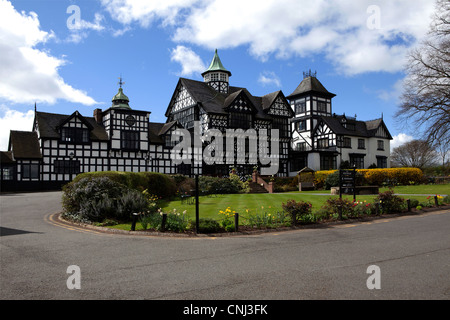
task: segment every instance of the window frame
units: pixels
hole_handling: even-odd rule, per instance
[[[81,164],[80,160],[75,160],[72,159],[68,160],[54,160],[53,166],[53,170],[55,174],[79,174],[81,171]]]
[[[377,140],[377,150],[384,151],[385,149],[384,140]]]
[[[85,128],[67,127],[62,127],[61,129],[61,133],[60,140],[62,143],[77,144],[86,144],[90,143],[90,133],[89,129]]]
[[[121,140],[120,138],[121,144],[121,150],[129,150],[131,151],[140,150],[140,133],[139,131],[127,130],[122,130],[121,133]]]
[[[22,179],[28,179],[32,180],[35,179],[39,179],[40,171],[40,165],[35,163],[22,163],[21,166],[21,175]],[[35,171],[32,170],[32,168],[35,168]]]

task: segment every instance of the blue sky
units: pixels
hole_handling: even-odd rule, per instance
[[[281,0],[240,1],[236,0],[18,0],[0,0],[0,150],[6,150],[10,130],[31,130],[35,100],[39,111],[70,114],[77,110],[85,116],[92,116],[94,108],[107,109],[118,89],[118,79],[121,74],[125,83],[124,88],[133,109],[152,111],[150,121],[165,122],[164,114],[179,77],[201,80],[201,72],[207,68],[216,48],[225,67],[232,72],[229,85],[245,87],[255,96],[282,90],[287,97],[302,80],[304,71],[317,71],[317,77],[327,89],[337,95],[334,99],[333,112],[355,116],[362,121],[380,118],[382,113],[389,129],[396,138],[394,145],[412,138],[422,138],[413,128],[402,128],[396,124],[393,116],[396,111],[404,77],[403,69],[408,51],[415,47],[426,35],[434,8],[432,0],[358,0],[325,1]]]

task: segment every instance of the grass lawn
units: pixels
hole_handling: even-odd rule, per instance
[[[306,201],[310,202],[312,205],[313,212],[321,208],[329,197],[339,197],[330,195],[330,191],[325,190],[323,191],[297,192],[289,193],[259,194],[240,194],[220,195],[209,197],[200,197],[200,205],[199,207],[200,217],[209,218],[219,218],[218,211],[224,210],[228,207],[244,216],[248,210],[251,213],[271,212],[282,211],[282,203],[286,203],[290,199]],[[411,194],[411,196],[401,196],[404,198],[416,199],[422,202],[435,201],[432,199],[428,201],[427,196],[413,196],[414,194],[450,194],[450,184],[445,185],[430,185],[408,186],[401,186],[394,188],[394,192],[400,194]],[[162,207],[164,211],[176,209],[180,212],[186,211],[190,218],[195,218],[195,204],[182,204],[180,200],[162,203]],[[364,196],[357,196],[357,201],[365,201],[372,203],[376,195],[366,195]],[[380,192],[388,191],[388,188],[382,188]],[[352,200],[353,196],[343,196]]]
[[[438,185],[420,185],[398,186],[394,188],[393,187],[394,192],[398,194],[419,194],[446,195],[450,195],[450,184],[442,184]],[[388,188],[381,188],[380,191],[381,192],[388,190]]]
[[[200,197],[199,213],[201,218],[206,218],[221,219],[222,217],[218,214],[220,210],[224,210],[228,207],[244,216],[250,213],[260,213],[265,212],[269,213],[282,211],[282,204],[291,199],[298,201],[307,201],[311,203],[313,212],[319,210],[324,204],[328,198],[337,196],[331,196],[329,190],[315,191],[285,193],[263,194],[237,194],[217,195],[208,197],[204,196]],[[394,192],[400,194],[406,194],[403,199],[416,199],[420,202],[425,203],[429,202],[434,203],[434,198],[427,199],[427,196],[419,196],[416,194],[443,195],[450,195],[450,184],[445,185],[422,185],[400,186],[394,188]],[[160,203],[164,213],[176,209],[178,213],[186,210],[189,217],[194,220],[195,218],[195,204],[181,203],[181,200],[167,201]],[[365,201],[372,204],[376,195],[366,195],[364,196],[357,196],[356,201]],[[130,230],[130,224],[116,225],[112,228],[116,228]],[[388,191],[388,188],[381,188],[380,192]],[[141,227],[139,223],[136,226],[136,230],[140,230]],[[353,196],[343,196],[351,200]]]

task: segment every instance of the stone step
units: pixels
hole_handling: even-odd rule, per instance
[[[257,183],[253,182],[251,182],[249,186],[250,188],[250,193],[268,193],[268,192],[264,187]]]

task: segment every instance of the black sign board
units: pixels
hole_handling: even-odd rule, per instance
[[[340,169],[339,172],[339,192],[340,198],[342,198],[342,194],[344,189],[346,189],[346,193],[353,193],[353,197],[355,201],[356,199],[356,169],[350,169],[352,170],[344,169]]]

